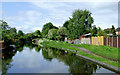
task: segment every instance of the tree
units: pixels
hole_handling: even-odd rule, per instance
[[[65,21],[65,24],[64,22],[63,27],[66,27],[67,31],[68,29],[69,21]]]
[[[98,28],[97,32],[98,36],[103,36],[107,37],[107,33],[99,27]]]
[[[94,26],[91,32],[92,37],[93,36],[96,36],[97,32],[97,30],[96,26]]]
[[[72,15],[72,18],[68,18],[71,20],[69,20],[68,31],[69,29],[68,37],[74,39],[78,38],[83,34],[89,32],[87,31],[91,29],[91,25],[93,22],[93,18],[91,17],[91,13],[87,10],[83,10],[85,11],[81,10],[78,9],[74,11]]]
[[[48,38],[54,40],[56,40],[57,34],[58,29],[50,29],[48,33]]]
[[[2,20],[0,20],[0,33],[1,37],[0,35],[0,40],[4,40],[4,45],[6,46],[10,46],[8,45],[13,44],[13,39],[15,38],[16,34],[16,29],[14,28],[9,27],[9,25],[7,24],[8,23]]]
[[[34,33],[35,36],[37,37],[41,37],[41,34],[39,30],[36,30]]]
[[[55,29],[59,29],[55,26],[50,22],[49,22],[45,24],[42,29],[42,37],[46,37],[46,35],[47,35],[49,30],[53,28]]]
[[[23,36],[24,34],[20,29],[18,32],[18,36]]]
[[[61,40],[64,40],[65,38],[66,35],[67,37],[67,29],[64,27],[60,27],[57,32],[57,34],[61,36]]]
[[[111,32],[113,35],[116,35],[116,33],[114,25],[112,25]]]

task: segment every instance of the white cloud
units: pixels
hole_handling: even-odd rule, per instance
[[[112,23],[116,28],[118,25],[118,9],[117,11],[118,7],[117,2],[116,3],[114,2],[30,2],[31,7],[35,9],[31,10],[23,11],[20,10],[17,14],[16,16],[7,16],[5,19],[7,22],[11,24],[11,26],[16,27],[20,27],[17,29],[20,29],[27,33],[28,32],[33,32],[37,29],[42,30],[43,25],[48,22],[51,22],[58,27],[58,26],[62,26],[65,21],[69,19],[70,16],[71,18],[72,13],[75,9],[79,9],[78,8],[83,10],[86,9],[90,11],[91,12],[95,22],[93,23],[98,26],[99,26],[103,29],[110,27],[111,27]]]
[[[8,22],[8,23],[11,27],[15,27],[19,30],[23,30],[25,33],[32,32],[33,32],[33,27],[38,27],[39,26],[41,21],[40,20],[41,15],[40,12],[38,12],[34,10],[29,10],[25,12],[23,11],[18,12],[18,15],[14,16],[8,16],[4,17],[4,20]],[[39,30],[41,30],[40,28]]]

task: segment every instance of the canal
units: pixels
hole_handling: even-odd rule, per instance
[[[43,47],[38,46],[31,43],[28,43],[24,44],[17,44],[15,48],[11,46],[3,50],[2,71],[3,74],[10,73],[72,73],[70,74],[79,73],[89,73],[91,75],[95,73],[114,73],[114,72],[105,68],[101,67],[101,66],[94,63],[81,58],[70,52],[66,52],[62,50],[53,48]]]

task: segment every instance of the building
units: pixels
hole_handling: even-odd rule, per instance
[[[89,34],[84,34],[80,37],[83,38],[87,38],[91,36],[91,33],[87,33]]]
[[[120,28],[119,26],[116,30],[116,35],[120,35]]]

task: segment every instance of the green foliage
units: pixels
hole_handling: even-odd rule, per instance
[[[55,29],[59,29],[55,26],[50,22],[49,22],[45,24],[42,29],[42,37],[47,37],[48,31],[53,28]]]
[[[6,22],[2,20],[0,20],[0,40],[4,40],[4,44],[5,46],[9,46],[9,45],[14,43],[13,40],[16,36],[17,35],[16,30],[15,28],[12,28],[8,26],[7,22]]]
[[[65,21],[65,23],[63,24],[63,28],[64,27],[68,30],[69,21]]]
[[[48,31],[51,29],[47,28],[46,29],[42,31],[42,37],[47,38]]]
[[[102,36],[107,37],[108,36],[106,32],[104,31],[99,27],[98,28],[97,32],[98,36]]]
[[[111,32],[113,35],[116,35],[116,33],[114,25],[112,25]]]
[[[23,36],[24,34],[20,29],[18,32],[18,36]]]
[[[91,25],[93,22],[93,18],[91,17],[91,13],[87,10],[80,10],[78,9],[74,11],[72,15],[72,18],[70,18],[68,28],[69,34],[68,32],[68,37],[74,39],[81,37],[79,36],[85,33],[89,32],[90,28],[91,30]]]
[[[56,40],[57,33],[58,29],[50,29],[48,33],[48,38],[54,40]]]
[[[58,35],[61,36],[61,40],[64,40],[65,36],[67,36],[67,29],[64,27],[60,27],[57,32]]]
[[[91,30],[91,35],[94,36],[98,35],[97,34],[97,30],[98,31],[96,27],[97,26],[93,27],[92,32]]]
[[[36,30],[34,33],[34,34],[37,38],[42,36],[41,35],[41,34],[39,30]]]

